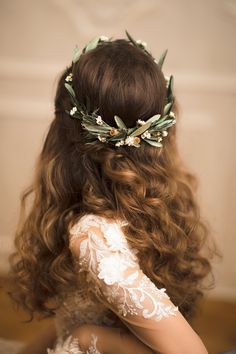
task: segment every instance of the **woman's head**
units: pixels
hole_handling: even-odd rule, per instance
[[[101,115],[103,120],[111,126],[115,125],[114,116],[119,115],[128,128],[133,127],[137,119],[146,120],[156,114],[163,114],[167,96],[166,81],[162,71],[154,61],[152,55],[148,55],[142,50],[132,45],[125,39],[121,39],[102,43],[94,49],[82,55],[77,63],[73,67],[73,87],[78,101],[86,106],[88,97],[90,104],[90,111],[98,108],[97,114]],[[71,65],[62,74],[59,80],[55,98],[55,117],[49,129],[41,155],[43,159],[55,159],[65,165],[61,170],[61,188],[57,188],[59,194],[66,182],[69,184],[65,189],[66,196],[71,187],[71,193],[74,194],[74,188],[78,191],[76,198],[84,196],[83,208],[87,208],[85,212],[90,210],[89,202],[86,204],[87,189],[91,191],[99,186],[103,189],[99,193],[105,197],[108,192],[108,203],[114,203],[110,199],[112,192],[109,184],[115,177],[105,177],[105,167],[113,160],[112,164],[132,163],[136,170],[141,190],[143,189],[142,171],[141,166],[143,161],[147,169],[158,159],[158,166],[170,171],[172,170],[172,161],[178,165],[178,157],[176,141],[176,127],[172,126],[168,131],[168,137],[163,141],[164,149],[156,148],[144,143],[138,148],[128,145],[117,147],[112,144],[105,144],[101,142],[95,145],[87,145],[87,132],[83,128],[79,119],[71,117],[68,113],[73,106],[69,94],[65,87],[65,79],[72,70]],[[124,179],[124,187],[131,189],[136,185],[127,175]],[[111,216],[119,207],[119,202],[115,207],[111,205]],[[175,102],[172,110],[177,111]],[[111,166],[111,168],[115,171],[115,166]]]
[[[72,70],[73,74],[73,86],[79,102],[86,105],[86,97],[88,97],[91,103],[91,109],[99,108],[98,114],[102,116],[103,120],[114,127],[114,115],[121,116],[128,128],[134,126],[138,118],[145,120],[155,114],[163,112],[166,98],[166,81],[160,67],[154,61],[151,55],[144,54],[144,51],[131,44],[126,40],[118,40],[100,43],[96,48],[91,51],[87,52],[80,57],[79,61],[74,64],[72,68],[68,68],[66,75]],[[65,75],[62,75],[59,85],[55,105],[56,111],[64,111],[66,107],[72,106],[64,86]],[[62,99],[67,97],[67,100]]]
[[[192,314],[196,300],[201,293],[201,283],[211,269],[208,259],[201,254],[203,242],[209,232],[199,215],[199,210],[194,194],[196,187],[196,177],[186,170],[178,154],[176,139],[176,125],[170,128],[161,148],[142,143],[139,148],[127,145],[118,147],[103,143],[92,145],[86,145],[86,134],[79,121],[64,112],[72,107],[69,95],[64,85],[66,76],[72,71],[70,66],[63,73],[59,80],[55,100],[55,117],[51,124],[38,160],[33,184],[22,195],[21,213],[16,233],[16,252],[11,256],[12,272],[12,280],[17,279],[17,288],[11,291],[12,297],[30,312],[50,313],[48,301],[67,286],[75,281],[72,258],[69,250],[68,229],[77,218],[86,213],[95,213],[111,218],[126,219],[129,224],[125,228],[126,237],[131,244],[139,250],[140,263],[148,276],[159,286],[165,286],[173,300],[187,318]],[[133,127],[138,119],[145,120],[158,113],[162,114],[166,101],[166,82],[163,74],[151,57],[125,39],[106,42],[83,55],[73,68],[73,85],[78,101],[86,106],[86,96],[88,96],[92,110],[98,107],[103,120],[114,127],[114,115],[121,117],[127,127]],[[33,202],[27,215],[24,211],[29,195],[33,195]]]

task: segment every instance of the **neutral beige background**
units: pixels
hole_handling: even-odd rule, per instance
[[[199,192],[203,215],[210,221],[216,238],[224,256],[223,261],[215,267],[217,286],[210,295],[228,299],[236,299],[236,269],[235,265],[236,249],[235,230],[236,232],[235,213],[236,191],[235,184],[236,162],[235,158],[236,146],[235,136],[236,132],[235,100],[236,92],[236,0],[168,0],[123,0],[117,1],[99,0],[40,0],[0,0],[1,45],[0,60],[1,93],[0,116],[1,190],[0,221],[0,272],[8,271],[7,256],[11,251],[13,235],[18,213],[20,192],[29,184],[36,157],[39,152],[52,117],[56,78],[61,70],[70,63],[72,50],[76,43],[81,47],[94,36],[103,34],[109,37],[120,38],[124,37],[126,28],[135,38],[145,40],[153,54],[158,57],[165,48],[170,49],[163,69],[166,75],[173,74],[175,79],[175,88],[180,106],[181,119],[178,123],[179,133],[178,142],[183,157],[190,169],[198,175],[200,183]]]

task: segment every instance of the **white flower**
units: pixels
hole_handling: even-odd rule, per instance
[[[168,135],[168,132],[166,131],[162,131],[162,136],[164,137]]]
[[[142,45],[143,47],[147,47],[147,43],[142,41],[142,40],[139,39],[135,41],[137,42],[137,43]]]
[[[138,124],[143,125],[147,122],[146,121],[139,119],[137,121]]]
[[[155,58],[154,61],[157,65],[158,63],[158,62]]]
[[[158,137],[157,141],[159,142],[162,141],[162,137]]]
[[[73,107],[70,111],[70,115],[74,115],[77,110],[77,107]]]
[[[174,112],[171,111],[169,114],[169,116],[175,118],[175,116]]]
[[[96,119],[96,123],[100,125],[104,124],[103,123],[101,116],[98,116]]]
[[[69,82],[72,81],[73,74],[71,72],[65,79],[65,81]]]
[[[125,144],[130,146],[133,145],[134,141],[134,137],[130,136],[128,136],[125,140]]]
[[[108,41],[109,39],[109,38],[103,35],[102,35],[98,38],[102,41]]]
[[[124,143],[124,140],[122,140],[117,142],[116,141],[115,146],[119,146],[124,145],[125,141]]]
[[[106,140],[106,138],[105,137],[101,137],[99,133],[97,137],[98,137],[98,138],[101,142],[105,142]]]
[[[150,138],[151,136],[150,132],[147,130],[140,136],[143,138]]]
[[[124,260],[122,256],[117,253],[115,253],[107,257],[105,257],[99,262],[98,269],[99,271],[98,278],[103,279],[106,284],[110,285],[115,283],[116,282],[120,282],[124,280],[124,276],[123,273],[127,268],[126,262],[124,262]]]

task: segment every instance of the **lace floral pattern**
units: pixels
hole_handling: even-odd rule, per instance
[[[97,345],[97,337],[95,334],[91,334],[91,343],[89,347],[86,351],[83,351],[80,347],[78,338],[70,336],[69,336],[64,340],[60,339],[58,340],[55,348],[53,349],[48,348],[47,350],[47,354],[101,354],[99,350],[98,352]]]
[[[96,293],[100,293],[117,312],[122,316],[127,316],[127,314],[140,316],[145,319],[152,319],[159,321],[163,318],[175,315],[178,310],[174,305],[167,301],[169,297],[166,293],[166,288],[158,289],[152,281],[143,273],[138,264],[137,251],[130,247],[120,227],[119,222],[110,223],[98,215],[88,214],[81,218],[77,224],[73,226],[70,232],[71,236],[71,247],[73,253],[73,243],[79,238],[81,233],[86,234],[86,238],[80,241],[79,254],[78,262],[82,270],[88,270],[88,280],[93,282]]]
[[[113,324],[111,320],[107,316],[109,311],[103,307],[105,306],[98,306],[98,304],[94,304],[90,299],[84,299],[84,298],[79,291],[72,291],[71,289],[67,289],[69,294],[63,296],[63,302],[61,302],[61,305],[56,311],[55,323],[57,331],[59,337],[65,338],[70,335],[71,331],[75,328],[81,325],[86,324],[92,324],[108,326],[112,326]]]

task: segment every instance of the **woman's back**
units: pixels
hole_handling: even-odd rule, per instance
[[[196,179],[185,167],[178,153],[175,124],[177,111],[173,89],[173,76],[168,77],[163,74],[162,67],[166,54],[166,50],[157,62],[143,43],[135,40],[127,33],[128,40],[119,39],[112,41],[102,36],[94,38],[82,51],[75,49],[71,65],[65,69],[59,80],[55,98],[55,118],[51,124],[38,160],[32,185],[22,194],[20,221],[16,231],[15,243],[17,249],[11,259],[12,298],[33,316],[35,312],[44,315],[55,316],[58,335],[58,348],[50,353],[62,352],[68,345],[76,346],[69,334],[74,332],[78,326],[99,324],[108,328],[125,328],[149,348],[158,352],[177,353],[192,353],[192,343],[199,353],[206,353],[199,339],[188,323],[196,308],[196,302],[202,294],[202,282],[211,269],[209,258],[200,254],[209,229],[200,217],[198,204],[195,199]],[[26,203],[33,194],[33,200],[29,214],[25,213]],[[56,308],[50,308],[50,300],[56,300]],[[112,349],[111,337],[105,336],[108,343]]]

